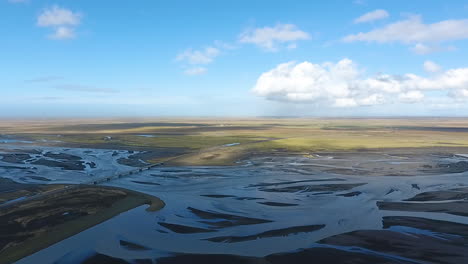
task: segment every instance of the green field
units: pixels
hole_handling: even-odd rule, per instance
[[[23,121],[0,121],[0,133],[11,135],[30,140],[48,140],[47,144],[63,145],[73,147],[85,147],[119,149],[166,151],[165,156],[147,157],[146,160],[152,162],[168,161],[180,165],[228,165],[243,157],[256,153],[280,152],[307,154],[311,152],[330,151],[355,151],[402,148],[439,148],[444,149],[468,147],[468,119],[460,118],[451,118],[365,119],[361,118],[345,119],[261,118],[225,119],[192,118],[194,119],[141,119],[135,120],[117,119],[99,120],[95,119],[79,120],[31,120]],[[241,143],[234,146],[223,146],[232,143]]]

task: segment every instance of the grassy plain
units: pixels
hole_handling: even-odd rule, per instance
[[[435,148],[446,150],[468,147],[468,118],[363,118],[341,119],[301,118],[226,118],[216,119],[212,118],[166,119],[136,119],[24,120],[19,121],[7,120],[0,121],[0,133],[31,140],[46,140],[46,144],[52,144],[79,147],[107,148],[141,150],[165,150],[165,156],[148,157],[146,161],[155,162],[167,161],[179,165],[228,165],[243,157],[256,153],[271,153],[275,152],[302,153],[334,151],[366,151],[386,149]],[[240,143],[231,147],[225,144]]]

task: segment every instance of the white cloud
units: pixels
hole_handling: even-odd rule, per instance
[[[466,89],[460,89],[452,91],[449,95],[457,101],[464,100],[468,99],[468,88]]]
[[[205,47],[206,48],[195,50],[190,48],[180,53],[176,56],[175,60],[181,63],[185,69],[184,74],[189,75],[199,75],[204,74],[208,71],[206,67],[195,67],[198,65],[205,65],[213,63],[216,58],[224,52],[222,51],[236,49],[237,47],[228,43],[216,40],[213,45]]]
[[[373,11],[372,11],[365,14],[359,17],[354,20],[354,23],[363,23],[370,22],[387,18],[389,17],[389,13],[386,11],[382,9],[378,9]]]
[[[436,47],[432,46],[428,46],[424,44],[420,43],[417,43],[411,50],[415,53],[421,55],[423,55],[431,53],[438,51],[438,50]]]
[[[53,29],[55,31],[48,36],[52,39],[70,39],[76,36],[75,32],[75,28],[81,23],[82,15],[78,13],[72,11],[58,6],[53,6],[43,10],[41,14],[37,17],[37,25],[40,27],[48,27]]]
[[[398,95],[398,99],[402,102],[407,103],[414,103],[419,102],[423,100],[425,96],[422,92],[417,90],[412,90],[414,91],[410,91],[402,93]]]
[[[349,35],[343,38],[343,42],[354,42],[359,41],[383,43],[390,43],[397,42],[406,44],[415,43],[436,43],[464,39],[468,39],[468,19],[452,20],[446,20],[430,24],[424,24],[420,16],[410,16],[409,18],[402,20],[368,32]]]
[[[354,62],[348,59],[344,59],[336,63],[315,64],[308,62],[297,63],[293,62],[281,64],[269,71],[262,74],[258,79],[253,91],[257,95],[271,100],[298,103],[309,103],[340,107],[366,106],[393,103],[414,103],[423,100],[427,91],[446,91],[454,94],[468,92],[468,68],[451,69],[443,72],[434,73],[430,78],[420,76],[413,74],[394,75],[382,74],[371,77],[365,77]]]
[[[299,29],[293,24],[278,24],[273,27],[268,27],[249,29],[240,34],[239,38],[239,42],[242,43],[254,44],[267,51],[272,51],[270,52],[278,51],[285,43],[287,48],[295,48],[295,42],[301,40],[307,40],[311,38],[309,34]]]
[[[52,39],[71,39],[76,37],[76,35],[74,29],[72,28],[61,26],[59,28],[58,26],[54,32],[48,36]]]
[[[289,50],[296,49],[297,48],[297,44],[296,43],[292,43],[288,45],[285,47]]]
[[[75,26],[80,24],[81,16],[79,13],[75,13],[67,9],[56,6],[52,6],[52,7],[44,10],[38,17],[37,22],[38,26],[44,27],[53,26]]]
[[[441,70],[441,67],[437,64],[431,61],[425,61],[423,65],[425,71],[432,73],[433,73],[437,72]]]
[[[375,93],[363,98],[362,98],[358,101],[359,103],[359,105],[368,106],[381,104],[385,103],[386,100],[384,95],[383,94]]]
[[[206,47],[205,49],[199,50],[188,49],[181,53],[177,55],[176,60],[177,61],[183,61],[190,64],[194,65],[201,64],[208,64],[213,62],[214,58],[215,58],[220,54],[220,50],[218,48],[212,47]]]
[[[334,101],[333,106],[336,107],[354,107],[358,106],[358,104],[355,99],[351,98],[338,98]]]
[[[435,44],[429,45],[424,44],[420,43],[416,43],[411,49],[413,52],[419,55],[424,55],[436,52],[447,51],[453,51],[457,49],[453,46],[449,46],[443,47],[439,45],[433,45]]]
[[[184,71],[184,74],[193,76],[196,75],[201,75],[206,73],[207,71],[207,69],[203,67],[193,67],[195,68],[190,68]]]
[[[239,48],[239,47],[233,44],[218,40],[215,40],[214,42],[214,46],[220,50],[233,50]]]

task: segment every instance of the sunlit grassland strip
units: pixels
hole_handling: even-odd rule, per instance
[[[173,161],[182,164],[229,164],[252,153],[261,152],[266,153],[279,150],[286,152],[340,151],[393,148],[468,147],[468,119],[458,118],[438,118],[378,119],[374,118],[358,119],[322,119],[318,118],[306,119],[297,118],[285,119],[278,118],[240,119],[148,119],[132,122],[123,120],[111,122],[107,120],[91,120],[74,123],[70,122],[32,122],[15,128],[15,135],[36,140],[62,141],[57,144],[66,146],[115,149],[154,150],[165,148],[173,148],[184,149],[176,154],[147,160],[154,163],[172,159],[176,156],[183,155]],[[0,122],[0,133],[7,133],[13,129]],[[240,143],[236,146],[223,146],[231,143]]]

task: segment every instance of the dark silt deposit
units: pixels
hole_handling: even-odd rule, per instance
[[[468,216],[468,201],[456,201],[452,202],[432,203],[420,203],[398,202],[378,202],[377,205],[381,210],[398,211],[423,212],[431,212],[444,213],[462,216]]]
[[[311,225],[309,226],[301,226],[285,228],[283,229],[271,230],[257,234],[246,236],[232,236],[216,237],[205,239],[207,240],[215,242],[234,243],[258,239],[263,238],[273,237],[286,236],[292,234],[312,232],[323,228],[326,225]]]
[[[356,191],[355,192],[351,192],[342,194],[338,194],[337,196],[349,197],[360,196],[358,195],[362,194],[362,192]]]
[[[7,162],[10,163],[24,164],[25,161],[31,158],[32,157],[28,154],[24,153],[11,153],[13,154],[7,153],[9,154],[2,154],[1,157],[1,161]]]
[[[316,185],[304,185],[292,186],[276,188],[264,188],[260,189],[261,191],[268,192],[313,192],[334,191],[342,191],[349,190],[355,187],[357,187],[364,184],[318,184]]]
[[[158,224],[176,233],[183,234],[200,233],[215,232],[215,230],[206,229],[202,228],[187,226],[175,224],[159,222]]]
[[[269,206],[274,206],[285,207],[292,206],[296,206],[299,204],[287,203],[273,202],[269,201],[271,202],[259,202],[257,203]]]
[[[56,160],[40,159],[33,162],[32,163],[32,164],[37,165],[42,165],[50,167],[55,167],[60,168],[66,170],[84,170],[85,166],[83,161],[62,161]]]
[[[460,161],[455,163],[439,164],[439,168],[441,168],[441,171],[449,173],[459,173],[468,171],[468,161]]]

